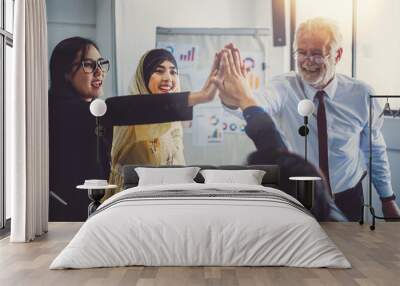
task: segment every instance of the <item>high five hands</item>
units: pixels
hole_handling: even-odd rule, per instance
[[[256,103],[253,99],[251,89],[246,78],[246,70],[242,61],[239,50],[232,44],[228,44],[220,51],[216,53],[210,74],[203,88],[198,92],[191,92],[189,99],[189,106],[210,101],[218,94],[223,104],[230,108],[239,108],[243,110],[250,106],[256,105]]]
[[[246,70],[240,55],[240,51],[232,44],[228,44],[217,54],[220,61],[218,76],[212,79],[214,83],[218,88],[219,92],[219,96],[223,104],[234,109],[238,107],[243,110],[248,107],[256,105],[256,103],[252,96],[252,92],[246,77]]]
[[[218,54],[216,54],[214,58],[214,61],[212,66],[211,71],[203,87],[200,91],[194,92],[190,92],[188,100],[188,105],[191,106],[201,103],[205,103],[213,100],[217,93],[218,93],[218,89],[216,84],[214,83],[222,80],[220,77],[222,76],[220,72],[219,71],[220,62],[220,58]]]

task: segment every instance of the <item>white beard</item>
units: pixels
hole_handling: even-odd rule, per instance
[[[321,69],[320,73],[317,78],[311,79],[304,74],[301,68],[300,66],[299,68],[299,73],[302,79],[303,80],[314,88],[321,89],[325,87],[333,77],[335,73],[335,64],[330,62],[325,65],[325,69]]]

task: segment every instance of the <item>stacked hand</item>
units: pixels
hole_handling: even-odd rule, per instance
[[[212,68],[210,74],[207,79],[203,87],[200,91],[196,92],[191,92],[189,96],[188,103],[189,106],[192,106],[196,104],[209,102],[209,101],[213,100],[217,93],[218,93],[218,89],[216,85],[213,83],[220,80],[219,76],[220,76],[218,69],[220,64],[220,60],[218,56],[218,54],[216,54],[214,60]]]
[[[256,104],[252,96],[252,92],[247,80],[245,68],[241,59],[239,50],[235,48],[233,44],[229,44],[218,53],[220,60],[220,67],[218,76],[214,82],[217,86],[220,92],[219,95],[222,102],[226,105],[232,107],[239,107],[243,110],[248,107]]]
[[[189,105],[207,102],[213,100],[219,90],[219,96],[222,102],[229,107],[235,108],[239,107],[243,110],[250,106],[256,105],[256,103],[252,97],[252,93],[246,77],[246,73],[245,68],[241,59],[239,50],[232,44],[228,44],[220,51],[216,54],[211,72],[203,88],[198,92],[191,93],[189,97]]]

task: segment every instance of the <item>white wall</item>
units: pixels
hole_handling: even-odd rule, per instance
[[[104,86],[104,97],[110,97],[116,95],[116,62],[114,57],[115,53],[115,37],[113,19],[113,13],[114,15],[112,0],[96,0],[96,36],[95,38],[103,57],[110,59],[111,63],[110,70],[107,75]]]
[[[400,95],[399,67],[400,61],[400,38],[398,30],[400,25],[400,19],[399,15],[400,9],[400,1],[396,0],[387,0],[383,1],[377,0],[365,0],[359,4],[358,11],[358,35],[357,39],[358,43],[357,54],[357,77],[369,83],[375,90],[377,94]],[[390,107],[400,109],[400,100],[390,100]]]
[[[120,0],[116,2],[116,48],[118,71],[118,94],[126,94],[131,77],[134,73],[140,57],[146,51],[155,47],[156,27],[216,28],[266,27],[271,29],[271,0],[204,0],[200,1],[196,0],[174,0],[164,1],[150,0],[146,1],[136,0]],[[271,63],[275,68],[276,73],[280,73],[287,69],[288,62],[283,56],[284,48],[277,48],[272,50]]]
[[[392,181],[393,190],[396,195],[396,200],[399,206],[400,204],[400,178],[399,174],[400,166],[400,137],[396,131],[399,129],[400,122],[400,118],[394,118],[386,115],[382,131],[385,141],[387,145],[387,149],[389,160],[390,167],[392,178],[391,183]],[[377,211],[377,215],[381,215],[381,206],[380,201],[378,197],[373,190],[373,204]],[[399,105],[400,99],[398,99]],[[398,94],[400,95],[400,91]]]
[[[400,1],[396,0],[364,0],[359,2],[358,10],[357,45],[357,78],[366,82],[372,86],[377,94],[396,95],[400,95],[399,67],[400,61],[400,40],[398,29],[400,22],[399,14],[400,8]],[[400,119],[386,116],[382,131],[386,142],[392,178],[392,183],[394,191],[397,197],[397,202],[400,206],[400,176],[398,175],[400,171],[400,140],[399,131]],[[373,204],[378,215],[381,215],[380,202],[378,197],[373,190]],[[391,108],[396,111],[400,109],[400,99],[391,99],[390,104]],[[385,100],[381,101],[382,106]]]
[[[343,36],[343,54],[341,60],[336,68],[338,72],[351,76],[352,58],[352,0],[326,0],[322,1],[310,0],[296,0],[296,15],[297,25],[302,22],[310,18],[317,17],[325,17],[334,20],[337,24]]]
[[[48,49],[50,58],[51,53],[56,45],[58,43],[62,40],[69,37],[78,36],[89,38],[95,41],[96,35],[96,0],[87,0],[83,1],[79,0],[47,0],[46,2],[48,26],[48,40],[49,44]]]

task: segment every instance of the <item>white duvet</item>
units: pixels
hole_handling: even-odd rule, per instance
[[[280,266],[350,268],[350,264],[312,216],[290,205],[256,198],[237,198],[233,197],[219,198],[208,197],[156,198],[125,201],[113,204],[117,199],[135,192],[177,190],[202,190],[212,188],[220,190],[260,190],[283,196],[298,203],[295,199],[276,189],[250,185],[212,184],[181,184],[175,185],[137,187],[126,190],[112,197],[99,207],[104,209],[88,219],[72,240],[50,265],[50,269],[103,267],[135,265],[156,266],[211,266]]]

